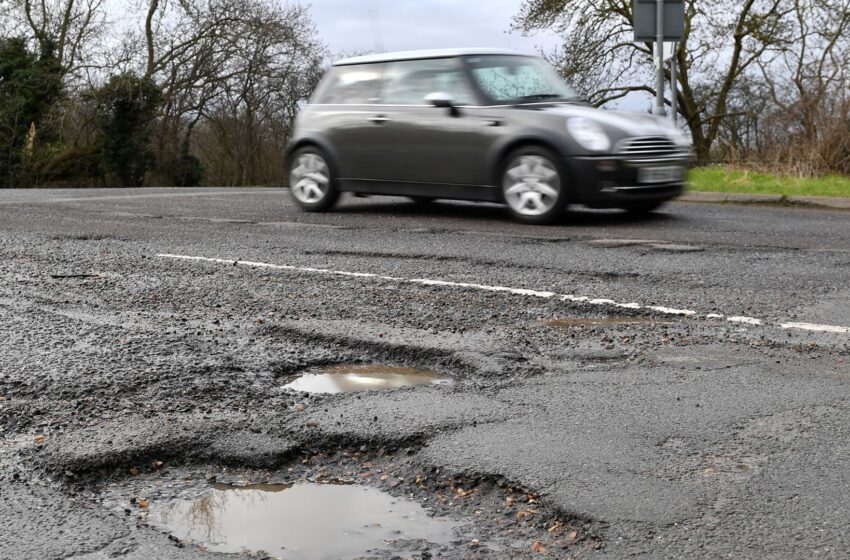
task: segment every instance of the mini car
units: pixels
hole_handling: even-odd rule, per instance
[[[651,212],[683,192],[690,155],[690,140],[664,120],[648,115],[605,110],[590,106],[541,58],[504,50],[458,49],[389,53],[350,58],[335,63],[321,81],[309,103],[300,114],[287,153],[290,188],[295,200],[307,212],[329,211],[344,191],[361,195],[401,195],[423,202],[441,198],[503,203],[518,220],[539,225],[557,220],[571,203],[597,208],[620,208],[633,212]]]

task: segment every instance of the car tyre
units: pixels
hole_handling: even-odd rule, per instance
[[[324,212],[330,210],[337,201],[340,195],[331,163],[325,153],[317,147],[310,146],[297,150],[290,159],[289,166],[289,184],[292,195],[298,205],[306,212]]]
[[[517,220],[531,224],[550,224],[562,216],[567,204],[567,177],[559,158],[550,150],[541,146],[527,146],[519,149],[509,154],[502,167],[501,179],[502,197],[510,212]]]

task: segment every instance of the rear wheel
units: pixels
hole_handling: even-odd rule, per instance
[[[339,193],[331,167],[325,154],[319,149],[311,146],[296,151],[290,161],[290,186],[293,197],[303,210],[309,212],[323,212],[328,210],[335,204],[339,197]]]
[[[502,193],[504,201],[515,218],[526,223],[537,224],[545,224],[550,223],[561,217],[566,206],[567,196],[565,178],[556,156],[549,149],[533,146],[523,148],[511,153],[505,161],[502,177]]]

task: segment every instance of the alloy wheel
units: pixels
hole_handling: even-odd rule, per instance
[[[313,153],[304,153],[298,156],[295,165],[290,172],[290,183],[293,195],[299,202],[306,204],[316,204],[322,201],[327,194],[330,187],[330,171],[327,163],[320,155]]]
[[[505,172],[503,188],[505,201],[515,213],[525,216],[540,216],[552,210],[558,202],[561,189],[560,176],[555,166],[548,158],[538,155],[521,155],[510,162]]]

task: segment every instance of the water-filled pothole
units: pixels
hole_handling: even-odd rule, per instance
[[[406,387],[448,385],[452,384],[452,378],[435,372],[411,368],[377,365],[354,364],[354,365],[339,364],[307,371],[291,382],[285,385],[284,388],[302,392],[332,394],[373,390],[385,390]]]
[[[600,318],[565,318],[538,322],[538,326],[561,328],[587,327],[592,326],[623,325],[660,324],[670,324],[668,323],[662,323],[654,319],[622,316],[611,316]]]
[[[296,560],[307,559],[353,559],[377,550],[422,550],[430,545],[445,546],[451,541],[453,530],[459,525],[446,519],[430,517],[422,506],[415,502],[396,498],[375,488],[341,484],[296,483],[292,484],[264,484],[245,486],[214,484],[200,496],[189,500],[175,500],[151,508],[148,521],[153,525],[167,530],[181,541],[201,546],[210,551],[222,553],[263,552],[271,556]]]

